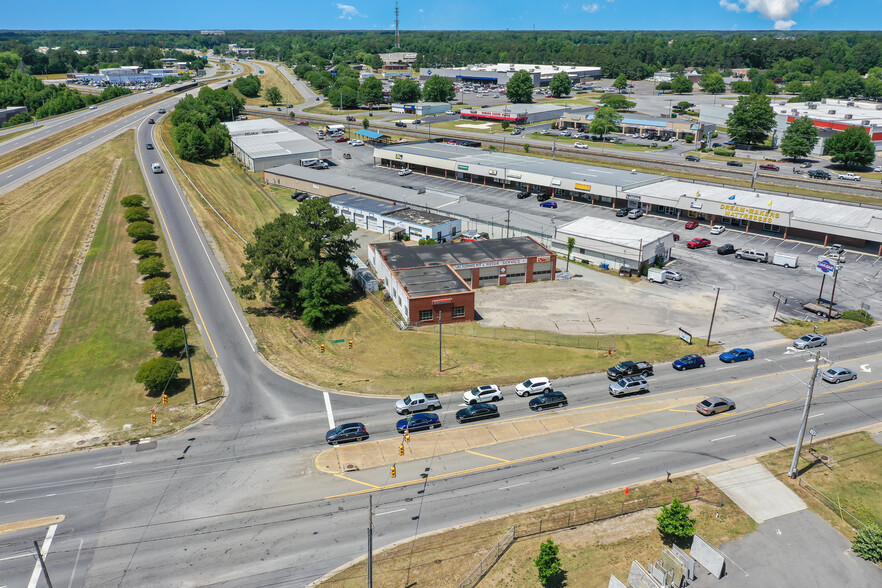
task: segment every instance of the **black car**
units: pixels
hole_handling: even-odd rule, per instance
[[[521,191],[517,193],[517,198],[520,199],[526,199],[531,197],[532,193],[529,191]]]
[[[148,118],[147,121],[148,124],[155,124],[155,122],[153,118]]]
[[[616,210],[616,217],[624,217],[628,215],[629,209],[627,208],[621,208]]]
[[[552,408],[560,406],[567,406],[568,402],[566,397],[563,393],[556,391],[549,391],[534,398],[529,401],[529,409],[536,411],[541,411],[548,408]]]
[[[644,361],[629,361],[621,362],[607,370],[608,379],[615,381],[628,376],[637,375],[650,376],[654,375],[654,369],[651,363]]]
[[[153,150],[154,148],[153,144],[151,143],[147,143],[145,146],[146,149],[149,150]]]
[[[335,445],[342,442],[355,441],[360,441],[370,437],[363,423],[356,422],[354,423],[342,424],[333,429],[329,430],[326,434],[326,440],[328,444]]]
[[[298,202],[302,202],[308,198],[310,194],[303,192],[296,192],[291,195],[292,199],[294,199]]]
[[[395,124],[396,127],[406,128],[407,126],[407,124],[401,121],[396,121]]]
[[[732,244],[725,244],[718,247],[716,252],[720,255],[729,255],[735,253],[736,249]]]
[[[541,193],[537,194],[537,201],[540,202],[544,202],[551,199],[552,195],[545,193]]]
[[[727,166],[738,167],[743,167],[743,163],[739,161],[730,160],[728,161],[727,162]]]
[[[483,403],[479,403],[460,410],[456,414],[456,420],[460,423],[499,417],[499,412],[497,406],[493,404]]]
[[[697,162],[701,161],[699,157],[694,155],[686,155],[685,158],[686,161]]]
[[[437,414],[428,412],[410,415],[407,417],[398,421],[396,425],[397,432],[402,434],[406,431],[412,432],[422,430],[432,429],[441,427],[441,421]]]
[[[824,170],[811,170],[807,173],[810,178],[830,180],[832,177],[830,173]]]

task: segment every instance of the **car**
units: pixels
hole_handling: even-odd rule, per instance
[[[802,168],[810,168],[812,167],[812,163],[810,162],[802,162],[799,167]],[[882,169],[878,170],[881,171],[882,171]]]
[[[346,121],[353,122],[357,121],[355,117],[351,115],[348,115],[344,118],[346,118]]]
[[[306,121],[299,121],[295,124],[303,126],[310,124]]]
[[[146,149],[148,150],[152,150],[154,149],[154,145],[151,143],[147,143],[145,146]]]
[[[354,139],[349,141],[350,146],[363,146],[364,142],[358,139]]]
[[[629,209],[627,208],[621,208],[616,210],[616,217],[625,217],[628,215]]]
[[[166,114],[166,109],[164,108],[159,108],[158,111],[159,114]]]
[[[727,161],[727,166],[736,167],[743,167],[743,163],[739,161],[732,160],[728,160],[730,161]]]
[[[277,107],[277,111],[281,112],[282,110],[282,108],[281,107]]]
[[[676,360],[672,363],[672,367],[676,370],[681,371],[698,368],[703,368],[707,366],[705,360],[701,355],[695,354],[691,354],[682,357]]]
[[[767,163],[763,164],[759,164],[759,169],[773,171],[778,171],[780,170],[779,166],[773,164]]]
[[[543,129],[538,132],[542,135],[547,135],[551,134],[551,131],[547,129]]]
[[[629,211],[627,217],[629,219],[638,219],[643,216],[643,210],[639,208],[634,208]]]
[[[526,199],[531,197],[532,193],[529,191],[521,191],[517,193],[517,198],[520,199]]]
[[[405,128],[407,127],[407,124],[401,121],[396,121],[395,124],[396,127]]]
[[[797,349],[806,349],[816,347],[827,346],[827,338],[825,335],[817,334],[807,334],[793,341],[793,346]]]
[[[710,230],[710,234],[714,235],[718,235],[723,233],[726,230],[724,225],[713,225]]]
[[[549,201],[544,201],[539,203],[539,206],[545,208],[550,208],[555,209],[558,207],[557,202],[556,202],[552,200],[547,200]]]
[[[402,435],[405,431],[410,432],[432,429],[441,427],[441,422],[439,416],[435,413],[425,412],[411,415],[396,422],[396,431]]]
[[[736,250],[733,244],[725,244],[718,247],[717,250],[718,255],[726,255],[735,254]]]
[[[409,175],[413,173],[412,169],[405,168],[398,171],[398,176],[405,176]]]
[[[350,141],[344,136],[338,136],[340,137],[336,137],[334,141],[338,143],[346,142]]]
[[[711,397],[699,402],[696,406],[697,412],[706,416],[714,415],[720,413],[729,411],[735,409],[735,404],[733,400],[727,398]]]
[[[422,124],[422,121],[420,119],[416,119],[412,121],[412,124],[417,125]]]
[[[687,242],[687,248],[693,249],[697,248],[701,248],[709,246],[711,244],[711,240],[704,238],[696,238]]]
[[[686,155],[685,158],[686,161],[697,162],[701,161],[699,157],[694,155]]]
[[[297,192],[293,194],[292,193],[292,198],[296,200],[298,202],[302,202],[309,198],[309,194],[305,192]]]
[[[873,168],[873,172],[882,172],[882,166],[876,166]]]
[[[579,149],[587,149],[588,147],[588,145],[584,143],[580,142],[575,142],[577,143],[574,143],[573,147]]]
[[[364,424],[359,422],[355,422],[340,425],[333,429],[329,430],[326,434],[326,443],[333,445],[337,445],[342,442],[359,441],[369,438],[369,434]]]
[[[550,408],[562,406],[567,406],[568,402],[567,398],[563,393],[555,391],[549,391],[529,401],[529,408],[534,411],[541,411]]]
[[[292,104],[288,104],[287,103],[286,108],[293,108],[294,105]]]
[[[844,180],[855,181],[861,181],[861,176],[853,173],[849,172],[844,174],[838,174],[838,179]]]
[[[480,241],[489,240],[489,235],[483,232],[479,232],[475,230],[468,230],[460,233],[459,240],[465,242]]]
[[[91,110],[96,110],[98,108],[97,105],[90,105],[89,108]]]
[[[650,376],[654,375],[654,369],[652,364],[646,361],[636,361],[627,360],[619,363],[607,369],[607,373],[608,379],[615,381],[621,379],[622,377],[638,375],[643,376]]]
[[[629,376],[613,382],[609,385],[609,393],[616,398],[624,395],[649,392],[648,382],[644,376]]]
[[[456,113],[456,111],[451,109],[452,110],[449,110],[445,111],[445,114],[450,115],[455,115]]]
[[[559,132],[559,136],[563,136],[567,137],[571,136],[571,132],[567,130],[566,130]]]
[[[473,405],[482,402],[497,402],[503,400],[503,395],[498,386],[494,384],[495,385],[482,385],[464,393],[463,396],[463,401],[468,405]]]
[[[684,228],[687,230],[692,230],[698,227],[699,223],[697,221],[691,220],[692,221],[687,221]]]
[[[457,422],[462,423],[473,421],[499,417],[499,412],[496,405],[484,403],[480,403],[458,410],[455,416]]]
[[[148,124],[155,124],[155,122],[153,118],[148,118],[147,121]]]
[[[724,146],[726,146],[730,147],[736,145],[736,142],[733,140],[728,140],[723,143]]]
[[[549,194],[544,192],[541,192],[536,194],[537,201],[542,202],[549,200],[553,197]]]
[[[547,94],[546,93],[545,98],[553,98],[553,95],[551,94]]]
[[[521,133],[521,131],[517,129],[513,129],[510,134],[513,135],[520,135]]]
[[[673,240],[676,242],[680,240],[680,235],[676,233],[673,233],[672,236],[673,236]]]
[[[666,280],[678,281],[682,281],[682,274],[676,270],[666,269],[664,273]]]
[[[821,376],[824,381],[831,383],[838,383],[845,381],[855,380],[857,377],[857,373],[851,369],[839,367],[831,367],[824,371]]]
[[[753,350],[746,348],[735,348],[723,353],[719,356],[720,360],[726,363],[729,363],[753,360],[755,356]]]
[[[258,105],[262,108],[266,108],[269,106],[266,104],[260,104],[262,105]]]
[[[549,379],[545,377],[534,377],[516,385],[515,390],[518,396],[523,397],[546,392],[553,391],[553,387]]]

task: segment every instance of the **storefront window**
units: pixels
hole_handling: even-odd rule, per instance
[[[422,321],[429,321],[433,319],[433,312],[430,308],[429,310],[421,310],[419,313],[419,320]]]
[[[463,306],[454,306],[452,309],[452,316],[453,318],[464,317],[465,315],[465,307]]]

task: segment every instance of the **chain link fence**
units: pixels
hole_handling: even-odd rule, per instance
[[[840,519],[844,521],[847,516],[851,522],[849,523],[852,527],[861,528],[867,527],[869,523],[875,522],[872,520],[866,521],[862,520],[843,507],[840,500],[835,500],[827,496],[819,490],[799,476],[798,481],[799,486],[803,487],[809,490],[809,494],[813,496],[821,502],[825,504],[834,512],[838,512]]]

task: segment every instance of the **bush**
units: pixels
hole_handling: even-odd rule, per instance
[[[128,235],[135,241],[146,240],[156,240],[157,238],[154,227],[151,223],[144,221],[139,221],[130,224],[127,228]]]
[[[131,207],[142,206],[145,201],[144,197],[138,194],[134,194],[125,197],[120,200],[120,204],[124,207]]]
[[[145,240],[135,242],[133,249],[135,254],[141,257],[146,257],[158,254],[157,253],[157,246],[155,241]]]
[[[182,371],[181,367],[175,359],[162,357],[160,358],[154,358],[141,365],[135,377],[135,381],[144,385],[149,394],[156,395],[164,391],[171,379]]]
[[[723,147],[717,147],[713,149],[714,154],[721,156],[731,157],[735,155],[735,150]]]
[[[184,348],[185,343],[183,331],[179,328],[166,328],[153,334],[153,342],[156,349],[165,356],[178,356]]]
[[[674,498],[670,505],[663,506],[660,513],[656,517],[658,524],[658,530],[666,544],[676,544],[681,547],[687,546],[695,531],[695,519],[688,517],[692,510],[690,506],[681,502],[678,498]]]
[[[692,135],[688,135],[684,138],[684,142],[688,144],[690,144],[694,142],[694,136]]]
[[[420,238],[418,242],[419,245],[424,245],[437,244],[436,240],[431,238],[425,239],[427,238]]]
[[[158,256],[150,256],[138,262],[137,267],[138,272],[144,275],[153,278],[165,272],[165,266],[163,260]]]
[[[563,571],[560,566],[559,547],[549,538],[540,545],[540,551],[537,557],[532,561],[537,568],[540,582],[544,586],[548,584],[553,580],[561,575]]]
[[[713,131],[711,135],[711,138],[716,138],[718,137],[718,133],[717,131]]]
[[[181,304],[176,300],[163,300],[156,303],[146,309],[144,313],[148,321],[153,325],[154,329],[159,330],[177,326],[182,326],[186,321],[182,311]]]
[[[875,321],[871,315],[865,310],[861,309],[862,310],[850,310],[843,312],[842,317],[844,319],[856,321],[861,322],[868,326],[873,325]]]
[[[171,292],[171,288],[168,282],[163,277],[156,277],[145,280],[142,286],[142,292],[155,301],[159,301],[174,298],[174,296]]]
[[[501,124],[501,128],[504,130],[506,130],[509,128],[510,124],[508,121],[503,121]]]
[[[124,213],[124,217],[127,223],[131,223],[145,221],[150,221],[150,214],[146,208],[139,206],[133,206],[126,209]]]
[[[852,544],[854,552],[860,557],[868,561],[875,563],[882,561],[882,530],[877,523],[873,523],[857,532]]]

